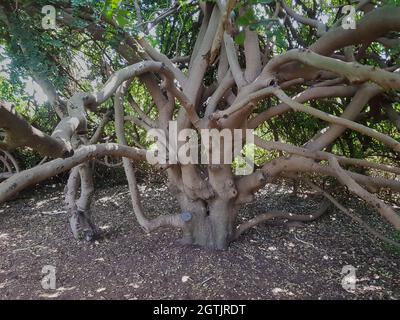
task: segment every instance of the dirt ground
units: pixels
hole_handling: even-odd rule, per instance
[[[253,229],[245,234],[226,251],[216,252],[199,248],[180,246],[177,242],[180,233],[165,229],[146,235],[137,224],[130,208],[130,199],[125,185],[96,191],[93,213],[97,223],[104,232],[104,237],[93,243],[78,242],[73,239],[68,227],[68,217],[63,207],[62,186],[52,185],[22,194],[19,199],[0,207],[0,299],[400,299],[400,255],[370,236],[360,227],[335,209],[315,222],[304,225],[266,224]],[[270,185],[258,194],[258,201],[243,207],[240,217],[244,219],[271,209],[289,210],[293,213],[305,213],[316,208],[321,199],[306,195],[296,196],[290,195],[285,187]],[[146,210],[151,215],[177,212],[177,204],[164,186],[150,187],[142,185],[141,189]],[[352,207],[374,226],[383,232],[387,232],[386,224],[373,212],[354,199],[350,199]],[[356,268],[356,289],[352,292],[344,291],[342,268],[349,265]],[[43,277],[42,268],[47,265],[54,266],[56,271],[56,289],[42,289],[41,282]]]

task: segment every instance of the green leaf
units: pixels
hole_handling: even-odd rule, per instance
[[[111,19],[113,18],[113,10],[108,9],[108,11],[107,9],[104,13],[106,17],[106,18]]]
[[[240,16],[236,21],[237,25],[246,26],[250,23],[250,22],[246,16]]]
[[[246,26],[252,23],[256,20],[255,17],[254,13],[252,9],[250,9],[246,11],[245,14],[241,15],[236,21],[237,25],[242,26]]]
[[[127,22],[126,15],[123,13],[119,12],[116,19],[119,26],[122,26],[126,25],[128,21]]]
[[[119,2],[121,1],[117,0],[111,0],[111,8],[114,9],[118,8]]]
[[[234,39],[235,43],[239,45],[243,45],[245,40],[245,33],[246,32],[242,31],[234,37]]]

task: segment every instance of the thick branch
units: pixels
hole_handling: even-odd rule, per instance
[[[129,158],[123,157],[123,164],[131,196],[132,204],[134,212],[139,224],[148,232],[156,229],[162,226],[171,225],[177,227],[183,227],[183,220],[178,216],[161,216],[153,220],[146,219],[142,205],[139,192],[136,178],[134,165]],[[115,119],[115,127],[118,140],[121,145],[126,146],[127,143],[124,131],[124,122],[123,99],[127,89],[127,83],[118,89],[114,99]]]
[[[303,24],[308,25],[312,27],[317,28],[317,33],[318,35],[322,35],[326,30],[326,26],[322,23],[317,20],[306,17],[296,13],[296,12],[287,5],[285,0],[284,0],[279,1],[281,2],[282,6],[289,16],[290,16],[298,22],[302,23]]]
[[[379,170],[390,172],[400,175],[400,168],[372,162],[363,159],[347,158],[348,157],[334,155],[328,152],[322,151],[315,151],[305,148],[295,146],[280,142],[274,141],[266,141],[254,135],[254,141],[255,145],[267,150],[275,150],[284,151],[288,153],[316,160],[329,160],[330,157],[335,157],[339,163],[346,165],[350,165],[357,166],[373,168]]]
[[[294,99],[296,102],[303,103],[310,100],[325,98],[334,97],[346,97],[353,96],[356,91],[356,87],[352,86],[333,86],[331,87],[315,87],[308,89],[297,95]],[[282,114],[288,111],[292,110],[290,106],[282,102],[280,105],[274,106],[259,114],[253,118],[249,120],[248,127],[251,128],[256,128],[262,123],[274,117]]]
[[[8,103],[0,103],[0,127],[6,131],[6,137],[2,144],[2,148],[12,149],[17,147],[26,146],[38,151],[41,155],[53,157],[54,158],[71,156],[71,149],[68,149],[60,140],[53,138],[33,127],[21,116],[16,112],[15,107]]]
[[[347,186],[351,192],[357,195],[363,199],[375,208],[376,208],[378,212],[394,226],[396,230],[400,230],[400,217],[391,207],[387,205],[375,195],[370,193],[364,189],[346,173],[340,166],[336,158],[330,156],[329,163],[334,170],[340,182]]]
[[[310,66],[320,69],[330,71],[345,77],[352,83],[360,83],[368,81],[372,81],[387,89],[400,89],[400,74],[391,72],[372,66],[362,65],[356,62],[345,62],[328,57],[323,56],[309,50],[293,49],[282,55],[276,57],[267,64],[263,71],[264,74],[268,74],[277,70],[282,65],[291,61],[298,61]]]
[[[58,174],[66,171],[84,162],[97,157],[103,157],[107,155],[118,157],[127,157],[133,160],[146,160],[146,151],[130,147],[123,146],[116,144],[98,144],[98,145],[82,146],[73,156],[66,159],[57,159],[21,172],[14,175],[7,180],[0,184],[0,203],[2,203],[22,190],[30,185],[38,183]]]
[[[255,80],[260,73],[262,68],[261,63],[261,53],[259,45],[259,41],[257,32],[253,31],[246,27],[245,32],[245,40],[244,44],[246,63],[245,76],[245,80],[249,83]]]
[[[239,88],[245,86],[247,83],[245,79],[241,68],[239,64],[238,59],[237,52],[232,38],[229,34],[225,32],[224,35],[224,42],[226,50],[227,57],[229,62],[229,65],[236,83]]]
[[[339,117],[354,121],[363,109],[372,98],[382,92],[382,89],[378,86],[374,84],[363,84],[360,88],[356,93],[352,100],[347,106],[344,111]],[[346,131],[347,127],[336,124],[333,124],[317,133],[306,145],[308,149],[313,150],[320,150],[329,145],[339,137]]]
[[[308,184],[327,199],[341,211],[351,218],[353,220],[359,224],[365,229],[369,232],[376,237],[381,240],[397,247],[400,247],[400,244],[384,236],[377,231],[372,228],[367,224],[360,218],[353,214],[346,208],[343,206],[335,199],[329,194],[325,191],[307,179],[305,179],[306,183]]]
[[[391,147],[394,151],[400,152],[400,143],[394,139],[373,129],[369,128],[365,126],[349,120],[332,115],[311,107],[307,107],[289,98],[282,90],[278,89],[273,93],[285,103],[289,105],[296,111],[300,111],[311,115],[328,122],[337,124],[359,132],[374,138],[386,144]]]
[[[320,209],[313,213],[308,215],[301,215],[278,211],[274,211],[259,215],[252,219],[238,226],[234,234],[233,239],[235,240],[239,238],[239,236],[249,229],[256,226],[269,220],[276,219],[285,219],[291,221],[311,222],[317,219],[325,213],[329,208],[331,204],[329,202],[325,202]]]

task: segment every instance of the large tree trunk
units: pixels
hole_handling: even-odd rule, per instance
[[[261,34],[248,26],[241,26],[238,19],[251,7],[251,2],[240,3],[241,10],[236,10],[238,4],[236,0],[201,2],[201,27],[184,71],[169,58],[140,35],[134,35],[108,17],[101,16],[98,24],[88,11],[79,18],[88,21],[88,27],[78,29],[86,33],[95,41],[105,41],[108,27],[115,28],[121,38],[116,49],[116,57],[126,59],[130,64],[112,74],[102,88],[92,93],[77,92],[70,96],[66,104],[68,114],[64,116],[50,137],[28,124],[11,105],[0,103],[0,127],[5,133],[4,139],[0,139],[0,149],[28,146],[49,157],[64,157],[14,175],[0,184],[0,204],[28,186],[65,171],[72,169],[66,189],[66,204],[71,216],[70,224],[75,236],[93,239],[97,231],[89,213],[94,190],[89,160],[107,155],[122,157],[134,212],[138,222],[147,233],[164,226],[179,228],[183,233],[183,243],[216,249],[224,249],[247,229],[271,219],[310,221],[319,217],[328,208],[325,204],[314,214],[302,215],[272,211],[257,216],[237,226],[235,224],[239,206],[254,200],[255,192],[277,177],[306,179],[305,174],[333,176],[352,192],[365,200],[396,228],[400,231],[400,217],[396,211],[372,193],[384,187],[400,192],[400,181],[382,176],[368,176],[344,169],[343,165],[363,167],[400,175],[400,168],[362,159],[347,158],[334,152],[333,144],[345,131],[352,130],[384,144],[393,159],[398,158],[400,144],[397,137],[369,127],[369,121],[359,121],[361,113],[373,99],[380,99],[386,90],[385,98],[393,104],[398,102],[398,97],[392,93],[400,88],[400,74],[394,58],[380,57],[377,62],[387,60],[379,69],[374,62],[367,65],[359,63],[373,58],[365,55],[370,44],[377,41],[390,46],[393,34],[400,31],[400,8],[372,6],[371,12],[357,22],[357,30],[345,29],[338,25],[329,27],[318,20],[298,14],[299,5],[286,5],[284,1],[274,1],[265,7],[275,21],[285,15],[286,24],[294,22],[317,29],[308,38],[319,37],[315,43],[307,43],[308,49],[295,49],[279,54],[281,45],[273,38],[260,41]],[[280,156],[261,164],[262,168],[247,176],[239,176],[222,158],[223,142],[220,150],[208,149],[211,159],[213,152],[220,152],[220,163],[204,165],[187,164],[183,161],[158,164],[167,170],[170,190],[180,203],[180,212],[151,219],[147,218],[142,205],[135,173],[135,161],[147,160],[145,147],[135,143],[138,147],[130,147],[125,122],[132,121],[136,132],[139,127],[145,130],[160,129],[167,134],[173,131],[170,122],[175,120],[177,131],[194,128],[198,133],[203,129],[214,129],[218,132],[250,128],[255,129],[273,117],[280,117],[290,111],[303,113],[327,123],[326,128],[310,135],[308,143],[299,146],[279,141],[279,134],[274,133],[274,140],[267,140],[269,135],[254,138],[255,144],[262,149],[280,152]],[[88,130],[87,111],[98,112],[97,108],[114,95],[115,132],[119,144],[96,144],[107,121],[103,122],[90,140],[80,137],[82,144],[79,148],[72,142]],[[135,76],[140,79],[153,99],[157,112],[146,112],[135,101],[129,89]],[[306,101],[326,99],[353,98],[341,113],[329,113],[319,104],[303,105]],[[0,21],[16,41],[22,43],[9,20],[15,10],[4,0],[0,5]],[[60,23],[76,31],[75,17],[59,6]],[[399,116],[395,106],[385,106],[387,118],[399,128]],[[60,99],[55,89],[38,79],[55,104]],[[298,43],[304,42],[293,27],[287,35]],[[258,113],[257,104],[265,99],[269,100],[267,110]],[[245,34],[243,46],[234,41],[242,27]],[[179,147],[180,142],[166,141],[168,148]],[[323,195],[343,211],[324,190]],[[360,10],[369,1],[362,1],[356,9]],[[377,153],[370,155],[381,159],[386,158]],[[284,90],[288,90],[295,98],[290,98]],[[130,103],[133,112],[125,112]],[[4,166],[11,171],[7,162],[3,159]],[[235,149],[232,159],[239,153]],[[21,44],[21,52],[27,52]]]
[[[193,213],[191,219],[184,228],[183,244],[197,245],[213,249],[226,249],[231,241],[234,231],[234,219],[236,211],[231,200],[215,199],[206,203],[200,200],[196,201],[197,211],[200,205],[203,210]]]

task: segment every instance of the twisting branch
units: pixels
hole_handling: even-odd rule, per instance
[[[258,91],[249,95],[244,99],[233,105],[229,108],[223,111],[218,111],[211,115],[212,119],[218,119],[225,118],[241,109],[250,105],[254,107],[256,102],[257,102],[269,95],[274,95],[287,105],[296,111],[300,111],[311,115],[325,121],[343,126],[374,138],[386,144],[396,151],[400,153],[400,143],[392,138],[375,130],[350,120],[332,115],[311,107],[307,107],[295,101],[289,97],[280,89],[276,87],[268,87]]]
[[[94,145],[84,146],[77,150],[73,156],[65,159],[57,159],[16,174],[0,184],[0,203],[4,202],[28,186],[38,183],[58,174],[66,171],[80,164],[96,157],[103,157],[107,155],[118,157],[127,157],[133,160],[146,160],[146,151],[131,147],[122,146],[117,144],[100,144]]]
[[[310,100],[333,97],[348,97],[353,96],[356,91],[356,86],[333,86],[331,87],[313,87],[306,90],[297,95],[293,100],[300,103],[303,103]],[[258,114],[253,118],[250,119],[248,125],[249,128],[256,128],[262,123],[274,117],[282,114],[291,110],[292,110],[290,106],[284,103],[277,105],[272,107]]]
[[[345,62],[328,57],[323,56],[309,50],[298,49],[294,49],[285,53],[270,60],[264,69],[262,74],[269,74],[275,71],[282,65],[292,61],[298,61],[312,67],[333,72],[347,78],[352,83],[360,83],[368,81],[372,81],[387,89],[400,89],[400,74],[391,72],[372,66],[362,65],[356,62]]]
[[[231,12],[235,6],[237,1],[235,0],[220,1],[218,0],[217,4],[222,14],[219,23],[216,34],[213,41],[211,48],[210,55],[210,63],[213,63],[216,59],[219,53],[221,46],[223,42],[224,32],[227,28],[227,26]]]
[[[308,215],[301,215],[278,211],[273,211],[266,213],[262,214],[239,225],[235,231],[233,238],[235,241],[242,234],[249,229],[267,221],[274,219],[285,219],[291,221],[311,222],[317,219],[325,213],[329,208],[331,204],[328,202],[324,202],[318,210]]]
[[[67,147],[72,136],[75,132],[82,133],[87,131],[86,116],[86,109],[93,109],[108,99],[124,81],[128,80],[146,73],[153,72],[162,74],[166,80],[166,88],[171,91],[174,96],[177,97],[185,108],[193,122],[198,122],[198,117],[193,107],[189,102],[189,100],[180,90],[176,88],[173,82],[174,78],[174,74],[163,63],[151,61],[145,61],[124,68],[113,74],[107,81],[102,89],[94,93],[86,93],[78,92],[70,98],[67,104],[69,116],[61,120],[51,137],[57,138],[64,142]]]
[[[353,214],[346,208],[342,205],[334,198],[324,190],[319,187],[315,184],[310,181],[310,180],[306,178],[304,179],[303,179],[306,183],[316,191],[321,194],[327,199],[341,211],[351,218],[353,220],[359,224],[370,233],[379,239],[392,245],[400,248],[400,244],[384,236],[377,231],[372,228],[360,218]]]
[[[400,217],[391,207],[387,205],[375,195],[370,193],[364,189],[341,168],[336,158],[330,156],[329,163],[334,170],[340,182],[347,186],[350,191],[363,199],[372,206],[386,219],[397,229],[395,230],[400,230]]]
[[[239,64],[237,55],[237,51],[234,44],[232,37],[226,32],[224,34],[224,42],[227,56],[232,73],[233,76],[238,87],[240,88],[246,85],[247,81],[245,80],[243,72]]]
[[[349,158],[341,156],[334,155],[328,152],[322,151],[316,151],[305,148],[295,146],[280,142],[274,141],[267,141],[263,140],[257,136],[254,136],[254,141],[255,145],[267,150],[277,150],[300,156],[317,160],[329,160],[330,157],[335,157],[340,164],[358,166],[372,168],[383,171],[390,172],[395,174],[400,175],[400,168],[376,163],[361,159]]]
[[[282,6],[289,16],[290,16],[298,22],[302,23],[303,24],[308,25],[317,29],[317,35],[321,36],[322,34],[326,32],[326,25],[321,22],[317,20],[306,17],[301,15],[297,13],[287,5],[285,0],[281,0],[280,2]]]
[[[276,89],[273,94],[275,95],[285,103],[289,105],[293,110],[303,112],[309,114],[327,122],[341,125],[369,136],[374,138],[382,142],[391,147],[394,151],[400,152],[400,143],[394,139],[373,129],[367,127],[350,120],[342,118],[332,115],[311,107],[307,107],[293,100],[289,97],[280,89]]]
[[[130,191],[133,209],[138,222],[147,232],[149,232],[163,226],[170,225],[176,227],[183,227],[183,221],[179,215],[171,216],[160,216],[154,220],[150,220],[145,216],[143,207],[142,206],[136,178],[134,165],[129,158],[123,156],[123,165],[128,183],[128,186]],[[125,83],[117,90],[114,101],[115,117],[115,125],[117,137],[120,144],[127,147],[127,143],[124,130],[124,122],[123,99],[126,93],[129,84]]]
[[[30,125],[23,117],[16,112],[15,107],[8,103],[0,102],[0,126],[6,133],[5,139],[0,146],[3,149],[12,149],[24,146],[29,147],[39,152],[41,155],[56,158],[62,157],[62,158],[70,156],[73,152],[71,148],[66,147],[61,140],[51,137]]]

